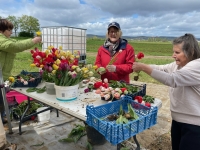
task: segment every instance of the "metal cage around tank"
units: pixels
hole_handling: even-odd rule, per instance
[[[72,53],[76,50],[78,50],[80,53],[80,57],[79,62],[82,63],[86,63],[86,31],[87,29],[78,28],[65,26],[49,26],[45,27],[41,27],[42,37],[43,44],[42,45],[42,50],[44,50],[48,48],[48,46],[53,46],[59,48],[57,47],[62,46],[63,50],[66,51],[71,51]]]

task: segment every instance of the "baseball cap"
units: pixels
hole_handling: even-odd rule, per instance
[[[120,27],[119,23],[115,22],[113,22],[108,25],[108,29],[113,26],[119,29],[120,29]]]

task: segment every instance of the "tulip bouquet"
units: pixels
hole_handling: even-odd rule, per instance
[[[30,66],[35,66],[41,68],[40,70],[42,77],[43,80],[47,82],[53,82],[56,84],[54,85],[63,86],[70,86],[75,85],[82,81],[84,79],[93,76],[94,72],[97,67],[89,64],[82,67],[79,66],[78,62],[80,55],[79,51],[74,51],[72,54],[70,51],[66,51],[62,50],[62,47],[56,48],[52,46],[49,46],[48,49],[43,52],[36,48],[34,50],[30,50],[33,58],[33,62]]]
[[[108,65],[112,65],[117,59],[117,57],[122,51],[123,50],[119,50],[119,52],[118,52],[113,56],[108,64]]]
[[[79,83],[84,79],[88,79],[88,78],[93,76],[94,74],[94,72],[97,67],[98,66],[93,66],[90,64],[83,66],[82,68],[77,65],[73,64],[69,64],[65,62],[59,65],[59,69],[56,71],[55,76],[55,84],[59,86],[71,86],[75,85]]]

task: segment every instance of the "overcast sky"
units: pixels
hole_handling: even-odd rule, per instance
[[[180,36],[186,33],[191,33],[200,39],[200,0],[0,0],[0,16],[5,17],[11,15],[20,17],[24,15],[32,16],[38,19],[41,27],[46,26],[67,26],[87,29],[87,34],[105,35],[107,27],[110,22],[115,21],[119,23],[122,29],[123,35],[130,36],[171,36],[175,37]]]

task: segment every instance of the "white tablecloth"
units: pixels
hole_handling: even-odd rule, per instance
[[[23,94],[33,98],[39,101],[55,108],[73,116],[85,121],[86,119],[86,107],[87,105],[91,105],[98,106],[107,103],[107,101],[101,100],[101,99],[100,95],[95,93],[94,91],[92,92],[84,93],[84,89],[86,88],[80,88],[79,90],[79,94],[77,99],[72,101],[60,101],[56,99],[56,95],[50,95],[45,92],[43,93],[32,92],[28,93],[25,91],[29,88],[14,88],[13,90],[17,91]],[[154,104],[151,105],[153,106],[157,106],[159,110],[160,107],[161,109],[162,104],[161,100],[156,98],[155,99]],[[37,86],[39,87],[43,87],[45,83],[41,83]]]

